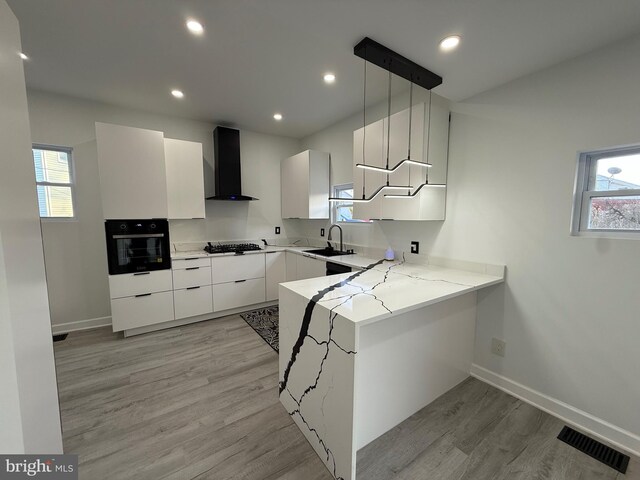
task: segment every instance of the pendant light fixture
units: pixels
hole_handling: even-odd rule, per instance
[[[405,194],[385,194],[385,198],[413,198],[424,188],[429,188],[434,187],[441,188],[445,188],[447,184],[429,184],[428,169],[425,173],[425,181],[421,184],[418,187],[412,194],[410,190]],[[431,116],[432,94],[429,90],[428,124],[427,131],[428,131],[427,138],[427,145],[426,149],[427,153],[427,163],[429,157],[430,135]],[[407,159],[410,159],[411,126],[412,104],[412,91],[413,83],[411,83],[410,92],[410,105],[409,136],[409,142]]]
[[[444,184],[428,184],[428,169],[433,166],[428,161],[428,146],[427,148],[427,162],[411,159],[410,148],[411,144],[412,90],[414,83],[430,91],[429,110],[429,137],[430,135],[431,98],[431,89],[442,83],[442,77],[421,66],[370,38],[366,37],[354,47],[354,54],[364,59],[364,87],[362,163],[357,163],[356,167],[362,169],[362,193],[361,198],[348,199],[337,197],[330,197],[329,202],[346,201],[350,203],[370,202],[385,189],[394,190],[407,190],[408,194],[385,194],[385,197],[398,198],[410,198],[416,195],[423,187],[446,187]],[[365,155],[366,135],[366,64],[369,62],[389,72],[388,103],[388,115],[390,124],[391,80],[391,73],[395,74],[409,81],[411,86],[410,97],[409,144],[407,157],[392,167],[389,164],[389,140],[387,147],[386,167],[367,164]],[[389,175],[401,168],[404,164],[415,165],[425,168],[425,181],[411,194],[412,185],[389,185]],[[387,174],[387,182],[376,190],[371,196],[366,197],[366,170],[381,172]]]
[[[389,173],[393,172],[389,168],[389,140],[387,146],[386,164],[387,168],[382,170],[387,172],[386,184],[381,186],[369,197],[366,196],[366,173],[363,169],[362,186],[362,194],[361,198],[346,199],[339,197],[329,197],[329,202],[347,201],[351,203],[366,203],[371,201],[377,197],[383,190],[402,190],[411,189],[412,185],[391,185],[389,182]],[[362,155],[364,167],[368,167],[366,160],[365,148],[366,144],[366,83],[367,79],[366,75],[367,71],[366,66],[367,62],[366,57],[364,61],[363,112],[363,134]],[[390,124],[391,106],[391,70],[389,70],[388,89],[388,129]]]

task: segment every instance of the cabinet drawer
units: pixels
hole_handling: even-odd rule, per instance
[[[265,301],[265,278],[253,279],[236,282],[226,283],[213,285],[213,303],[215,312],[261,303]]]
[[[171,269],[157,271],[136,273],[132,274],[109,275],[110,298],[112,299],[131,296],[148,293],[154,293],[173,290]]]
[[[209,266],[205,267],[192,266],[185,269],[173,270],[173,287],[175,290],[189,287],[211,285],[211,269]]]
[[[212,279],[213,284],[225,283],[240,280],[260,278],[265,277],[265,259],[264,252],[260,254],[252,254],[228,256],[220,257],[211,259]]]
[[[113,332],[156,324],[174,320],[174,311],[173,292],[168,291],[159,293],[145,294],[142,296],[137,296],[113,299],[111,303]]]
[[[195,267],[211,267],[211,261],[209,257],[189,257],[185,258],[172,259],[172,269],[175,270],[190,268]]]
[[[201,286],[184,289],[176,290],[174,292],[175,318],[178,319],[201,315],[213,312],[213,306],[212,287],[208,285],[206,286]]]

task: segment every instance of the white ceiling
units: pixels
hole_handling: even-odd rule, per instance
[[[640,32],[640,0],[198,0],[7,0],[20,21],[24,51],[31,57],[25,70],[29,87],[150,111],[234,125],[261,132],[302,137],[362,109],[362,60],[352,55],[353,46],[366,35],[444,77],[444,83],[433,91],[454,100],[463,99],[518,77]],[[464,38],[458,50],[445,55],[438,50],[438,40],[450,34],[460,34]],[[198,18],[206,26],[203,38],[194,37],[183,27],[186,17]],[[321,79],[325,70],[337,73],[337,84],[328,87]],[[184,100],[175,100],[168,92],[177,87],[185,92]],[[275,111],[283,112],[284,120],[278,123],[271,118]],[[377,96],[384,93],[383,83],[378,82]]]

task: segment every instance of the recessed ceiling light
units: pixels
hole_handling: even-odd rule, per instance
[[[452,35],[454,36],[449,36],[441,40],[440,45],[440,49],[444,51],[449,51],[454,49],[459,45],[461,38],[461,37],[457,35]]]
[[[27,60],[30,58],[27,55],[21,52],[20,51],[19,55],[22,60]]]
[[[202,24],[195,20],[191,19],[186,22],[187,29],[188,28],[194,35],[199,35],[203,34],[204,30],[204,28]]]
[[[324,79],[325,83],[330,84],[334,83],[336,79],[336,78],[335,74],[331,73],[327,73],[324,75]]]
[[[275,113],[273,116],[274,119],[278,121],[282,120],[283,118],[282,114],[278,113]]]
[[[171,94],[176,98],[182,98],[184,97],[184,93],[181,90],[175,89],[171,91]]]

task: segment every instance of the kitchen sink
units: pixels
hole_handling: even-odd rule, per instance
[[[323,249],[306,250],[303,252],[307,253],[319,255],[329,257],[344,255],[355,254],[351,251],[342,251],[331,249],[325,248]]]

